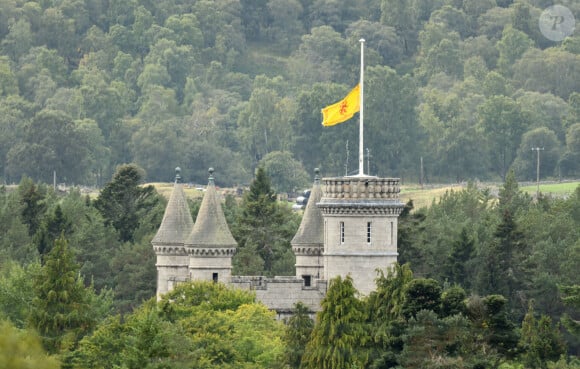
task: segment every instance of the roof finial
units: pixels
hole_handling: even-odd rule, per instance
[[[181,181],[181,169],[180,167],[176,167],[175,170],[175,183],[180,183]]]
[[[320,170],[319,168],[315,168],[314,170],[315,174],[314,182],[315,184],[319,184],[320,182]]]
[[[213,175],[214,171],[214,168],[210,167],[208,170],[209,174],[209,184],[213,185],[214,183],[214,179]]]

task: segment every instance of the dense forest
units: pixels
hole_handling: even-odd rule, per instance
[[[541,155],[541,178],[580,177],[580,37],[577,33],[558,42],[545,38],[537,25],[541,12],[553,2],[540,0],[350,0],[157,0],[0,0],[0,177],[7,186],[0,186],[0,368],[249,368],[370,368],[566,369],[580,367],[580,279],[580,187],[566,198],[531,197],[519,190],[518,181],[536,178],[537,155]],[[359,127],[354,120],[334,127],[322,128],[320,109],[344,97],[359,80],[360,38],[365,38],[365,163],[370,174],[419,181],[421,161],[426,179],[433,182],[470,181],[465,189],[448,193],[428,208],[415,209],[410,201],[399,218],[399,264],[376,275],[377,291],[360,297],[349,278],[332,280],[321,312],[313,322],[301,304],[285,326],[250,294],[217,284],[182,284],[158,303],[154,299],[156,278],[155,257],[150,242],[159,226],[167,200],[145,181],[171,181],[178,165],[186,182],[207,183],[207,167],[215,167],[218,186],[250,185],[243,197],[226,196],[223,209],[238,246],[233,274],[294,275],[294,261],[290,245],[301,218],[275,195],[309,185],[313,167],[320,167],[324,175],[342,175],[355,169]],[[85,196],[76,186],[64,194],[51,187],[55,173],[58,182],[100,187],[96,197]],[[477,179],[502,181],[499,195],[475,185]],[[562,3],[580,20],[580,2],[568,1]],[[200,202],[189,201],[194,220]]]
[[[101,186],[112,177],[117,165],[134,162],[145,169],[147,181],[170,181],[174,167],[181,166],[186,182],[204,183],[208,166],[214,166],[221,175],[216,180],[219,185],[249,184],[257,165],[264,165],[272,173],[290,179],[276,182],[279,192],[307,184],[307,173],[320,166],[324,175],[342,175],[357,169],[358,132],[356,119],[332,128],[321,127],[321,108],[342,98],[358,81],[360,64],[359,38],[365,38],[365,164],[371,174],[418,182],[422,158],[425,178],[432,182],[449,182],[473,179],[502,181],[511,167],[519,180],[536,179],[536,153],[530,148],[541,148],[541,178],[580,176],[580,37],[577,33],[558,42],[544,37],[537,22],[543,10],[553,3],[546,0],[357,0],[345,2],[325,0],[162,0],[158,1],[96,0],[0,0],[0,176],[5,183],[18,183],[24,174],[36,181],[52,183],[55,173],[58,182]],[[580,20],[580,2],[567,0],[564,4]]]

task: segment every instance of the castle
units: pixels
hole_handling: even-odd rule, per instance
[[[230,231],[221,207],[221,200],[214,183],[213,171],[210,167],[210,178],[195,223],[191,217],[178,172],[173,190],[170,196],[160,228],[152,240],[152,244],[157,257],[157,298],[171,290],[176,283],[192,280],[212,280],[226,283],[236,287],[255,291],[257,299],[276,312],[280,319],[291,314],[294,304],[300,301],[313,312],[319,311],[321,302],[326,292],[328,281],[337,276],[351,276],[355,287],[362,295],[368,295],[375,287],[376,270],[389,268],[397,259],[397,222],[404,205],[399,199],[399,178],[383,178],[361,175],[320,179],[317,169],[310,197],[304,212],[301,224],[291,243],[296,259],[296,275],[290,277],[232,276],[232,258],[236,251],[237,244]]]

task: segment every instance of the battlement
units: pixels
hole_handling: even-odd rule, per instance
[[[321,183],[324,198],[331,199],[372,199],[374,200],[379,199],[398,200],[400,191],[399,182],[399,178],[382,178],[381,177],[341,177],[323,178]]]
[[[327,281],[323,280],[315,280],[311,286],[306,286],[303,279],[292,276],[278,276],[273,278],[269,278],[261,276],[232,276],[229,284],[234,287],[246,290],[255,291],[257,300],[265,304],[268,308],[277,312],[279,320],[291,315],[296,303],[301,301],[313,314],[321,309],[321,303],[326,293],[327,287]]]

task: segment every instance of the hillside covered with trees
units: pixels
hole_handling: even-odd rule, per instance
[[[0,0],[0,176],[3,183],[17,183],[13,190],[0,185],[0,367],[19,368],[333,368],[567,369],[579,367],[580,187],[564,199],[540,195],[536,200],[519,190],[518,180],[536,179],[536,148],[541,148],[541,177],[580,177],[580,37],[578,33],[558,43],[545,38],[538,28],[538,17],[552,2],[540,0],[215,0],[44,0],[40,1]],[[186,182],[206,183],[208,166],[215,167],[217,185],[250,184],[242,198],[227,196],[222,208],[239,248],[233,261],[233,274],[293,275],[295,261],[289,244],[301,219],[274,195],[309,185],[311,168],[320,167],[324,175],[343,175],[355,168],[359,128],[354,121],[323,129],[320,109],[342,98],[359,80],[360,38],[365,38],[365,129],[371,174],[418,181],[421,158],[428,181],[502,180],[498,196],[469,182],[465,189],[450,192],[427,208],[415,209],[409,201],[399,219],[398,239],[399,264],[376,275],[377,291],[360,297],[349,278],[332,280],[321,312],[313,322],[299,304],[295,316],[283,325],[249,293],[232,291],[219,284],[185,283],[158,303],[154,299],[156,278],[155,256],[150,243],[163,217],[166,199],[144,181],[171,181],[178,165]],[[63,194],[49,186],[56,171],[57,182],[96,185],[101,189],[94,199],[75,189]],[[563,2],[580,20],[580,2]],[[200,201],[189,202],[194,220]]]
[[[134,162],[146,170],[147,181],[170,181],[175,166],[182,167],[185,181],[204,183],[208,166],[217,167],[220,185],[248,184],[258,163],[284,179],[274,181],[281,192],[308,184],[306,173],[319,166],[325,175],[341,175],[356,169],[358,130],[356,121],[329,128],[322,128],[320,109],[342,98],[358,81],[360,62],[359,38],[365,38],[365,120],[370,173],[418,181],[422,157],[426,179],[439,183],[471,179],[503,179],[511,167],[520,180],[536,178],[536,153],[529,148],[542,146],[541,177],[578,177],[580,173],[580,37],[578,33],[559,42],[549,40],[539,31],[539,15],[552,2],[540,0],[359,0],[344,2],[317,0],[120,1],[88,0],[37,1],[1,0],[0,11],[0,176],[5,183],[18,183],[24,174],[36,181],[52,182],[55,171],[58,182],[103,186],[119,164]],[[580,20],[580,3],[568,0],[564,5]]]

